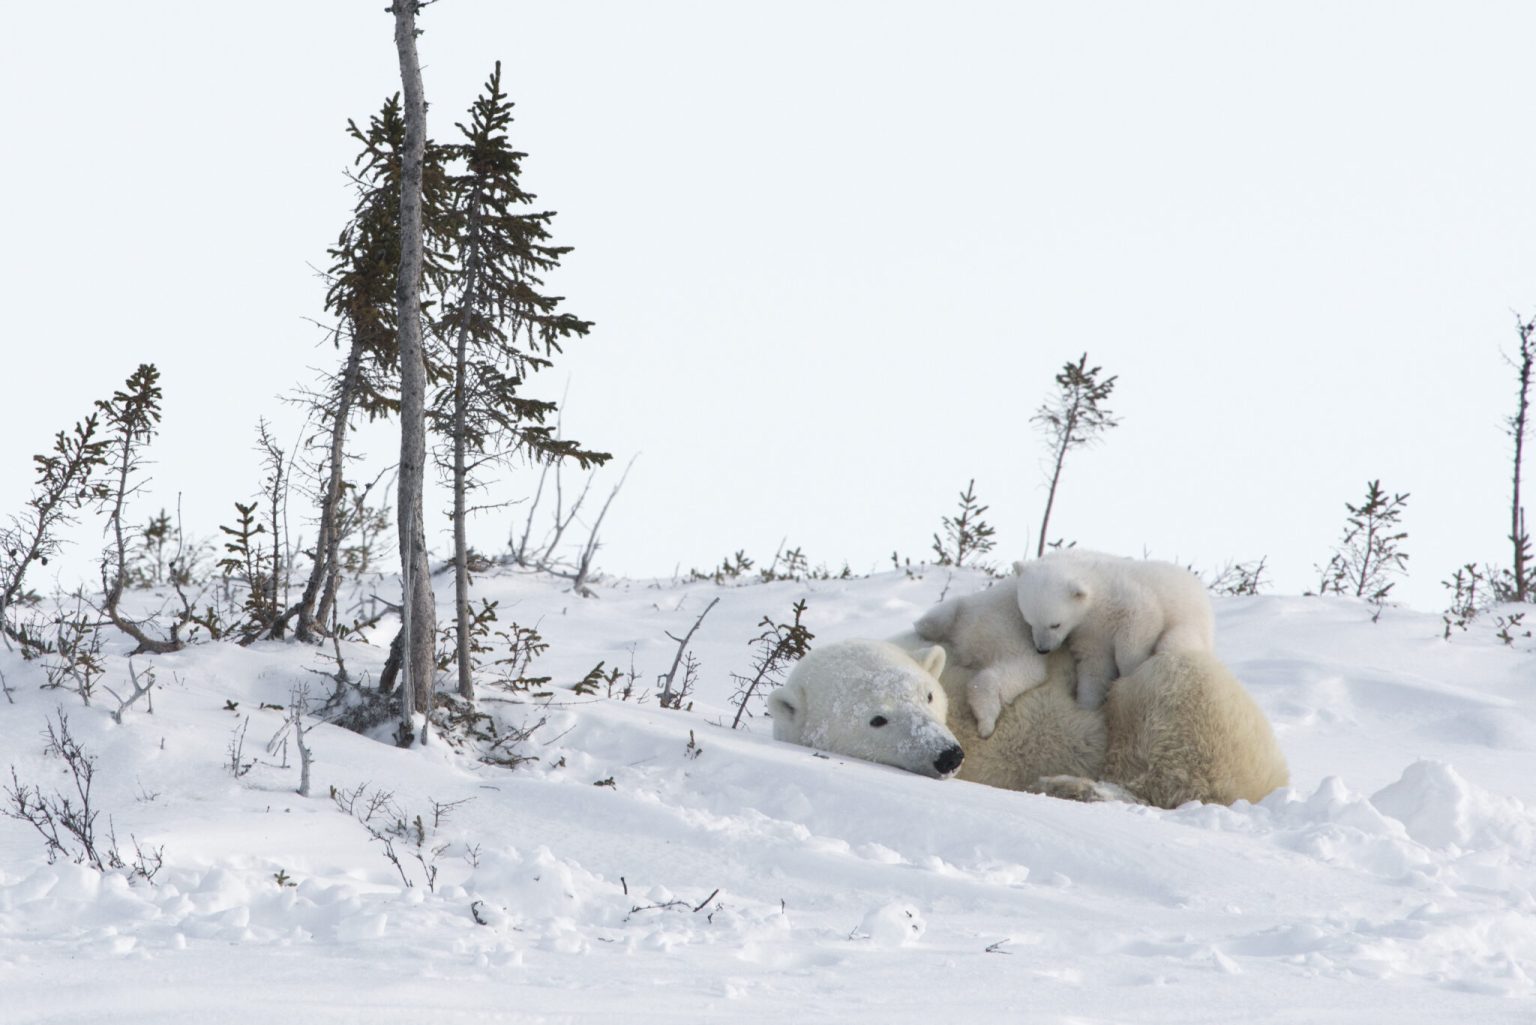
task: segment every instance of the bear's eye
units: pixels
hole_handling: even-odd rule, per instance
[[[1055,623],[1050,625],[1049,629],[1054,630],[1060,629],[1061,625],[1060,623]]]
[[[887,725],[888,720],[884,716],[876,715],[870,721],[870,726],[878,728]]]
[[[930,692],[927,696],[927,700],[930,705],[933,701],[933,694]]]

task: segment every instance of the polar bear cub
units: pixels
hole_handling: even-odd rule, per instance
[[[959,666],[972,671],[967,677],[966,697],[976,721],[979,738],[991,737],[1002,709],[1022,694],[1047,681],[1047,659],[1036,651],[1029,638],[1029,627],[1020,610],[1017,588],[1012,581],[1003,581],[983,591],[957,597],[928,610],[913,626],[918,636],[927,642],[944,642],[954,653]]]
[[[1035,650],[1047,654],[1066,644],[1076,660],[1077,701],[1085,708],[1098,708],[1115,679],[1129,675],[1155,653],[1210,653],[1214,652],[1214,622],[1211,604],[1204,585],[1189,570],[1168,562],[1130,559],[1075,549],[1055,551],[1035,561],[1015,563],[1018,607],[1028,627]]]

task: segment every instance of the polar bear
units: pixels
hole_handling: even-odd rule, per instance
[[[1016,563],[1018,604],[1037,652],[1048,653],[1066,644],[1076,661],[1078,702],[1087,708],[1099,707],[1111,683],[1134,672],[1151,654],[1169,652],[1214,653],[1214,616],[1204,584],[1188,570],[1168,562],[1131,559],[1067,548],[1033,561]]]
[[[1199,651],[1166,651],[1152,655],[1114,685],[1102,709],[1110,738],[1099,781],[1130,792],[1145,803],[1169,809],[1189,801],[1230,804],[1240,799],[1255,802],[1289,783],[1288,768],[1268,719],[1232,672],[1211,653]],[[1037,789],[1060,796],[1075,796],[1066,790],[1081,787],[1083,781],[1060,777],[1041,781]]]
[[[948,740],[964,746],[957,778],[993,786],[1082,800],[1118,799],[1171,807],[1193,800],[1211,802],[1256,801],[1289,781],[1285,762],[1266,718],[1235,678],[1212,656],[1195,653],[1156,655],[1114,687],[1103,710],[1085,710],[1073,699],[1071,657],[1063,650],[1048,657],[1046,679],[1003,710],[992,738],[981,739],[963,703],[973,673],[912,633],[887,642],[843,641],[823,646],[801,660],[782,688],[769,698],[775,737],[940,777],[939,756],[949,767]],[[939,672],[937,690],[919,676]],[[886,732],[898,720],[904,728]]]
[[[934,606],[913,625],[918,637],[931,642],[944,642],[963,668],[972,670],[964,700],[974,715],[977,735],[984,740],[992,735],[1000,712],[1007,704],[1047,679],[1046,660],[1037,652],[1029,637],[1029,627],[1020,609],[1016,582],[1009,580],[971,594],[959,596]]]
[[[768,696],[774,738],[885,764],[939,778],[952,777],[961,766],[964,752],[946,725],[948,695],[938,680],[948,656],[942,646],[902,648],[883,641],[855,640],[811,649],[795,666],[783,686]]]

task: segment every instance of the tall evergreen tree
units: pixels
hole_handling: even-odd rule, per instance
[[[320,504],[313,565],[301,600],[289,614],[297,614],[296,638],[307,642],[328,631],[339,586],[347,445],[353,418],[358,412],[371,419],[395,414],[399,408],[399,368],[396,323],[396,293],[400,256],[399,208],[405,128],[399,93],[388,99],[364,129],[349,120],[347,133],[361,145],[352,177],[358,196],[352,216],[328,252],[326,311],[335,317],[334,342],[347,353],[316,405],[323,447],[318,466]],[[445,242],[447,203],[443,149],[428,143],[424,150],[423,188],[424,206],[432,215],[424,216],[423,275],[428,287],[439,287],[446,272]]]
[[[450,475],[453,497],[458,691],[472,700],[469,579],[466,536],[469,491],[483,485],[476,472],[485,465],[521,457],[550,461],[573,459],[584,468],[607,462],[609,454],[587,450],[575,441],[559,437],[549,420],[557,405],[525,395],[521,389],[530,373],[548,365],[566,339],[587,334],[592,324],[558,308],[563,298],[545,294],[543,276],[557,267],[569,248],[552,245],[549,227],[554,214],[530,209],[536,197],[520,186],[521,162],[527,155],[513,149],[508,136],[513,104],[502,89],[499,60],[469,112],[468,122],[455,125],[463,140],[446,148],[459,172],[448,179],[453,197],[456,268],[434,326],[448,374],[432,405],[433,426],[448,444],[438,460]]]

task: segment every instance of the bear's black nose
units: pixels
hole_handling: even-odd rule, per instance
[[[948,776],[957,771],[964,759],[963,749],[957,745],[952,745],[940,754],[934,763],[935,770],[942,776]]]
[[[1045,647],[1037,646],[1037,652],[1042,655],[1048,655],[1052,653],[1052,649]]]

